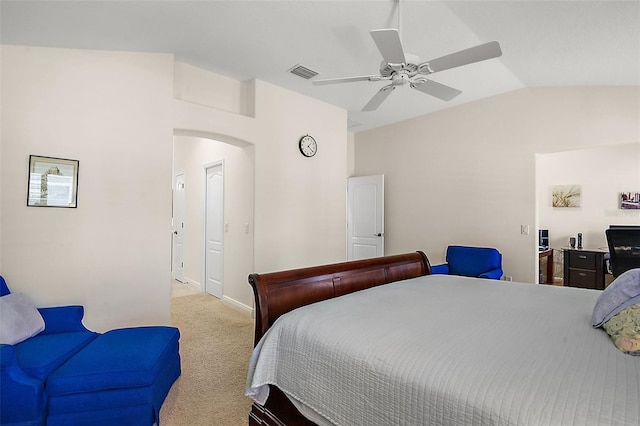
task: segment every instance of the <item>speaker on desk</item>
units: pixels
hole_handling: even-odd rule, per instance
[[[545,250],[549,248],[549,231],[546,229],[540,229],[539,232],[539,250]]]

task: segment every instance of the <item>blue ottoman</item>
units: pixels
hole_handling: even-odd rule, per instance
[[[159,412],[162,404],[173,383],[181,373],[179,350],[179,329],[172,327],[154,326],[112,330],[99,336],[49,376],[44,387],[49,399],[47,425],[151,425],[159,422]]]

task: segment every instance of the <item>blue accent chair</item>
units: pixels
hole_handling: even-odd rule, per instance
[[[446,259],[446,263],[432,266],[432,274],[447,274],[499,280],[503,276],[502,263],[502,255],[497,249],[493,248],[452,245],[447,248]]]
[[[48,425],[158,425],[160,408],[172,385],[181,373],[179,349],[179,329],[172,327],[159,326],[116,329],[102,334],[88,330],[82,323],[84,311],[83,306],[64,306],[38,309],[45,323],[44,331],[17,344],[0,344],[0,424],[17,426]],[[0,297],[11,294],[5,281],[0,275]]]

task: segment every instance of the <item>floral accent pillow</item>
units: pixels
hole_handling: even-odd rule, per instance
[[[624,272],[617,277],[600,295],[595,304],[592,316],[592,326],[596,328],[601,326],[612,317],[627,307],[635,304],[640,303],[640,268],[636,268]]]
[[[612,317],[606,322],[602,326],[609,335],[618,349],[625,353],[637,356],[640,356],[640,302],[624,309]]]

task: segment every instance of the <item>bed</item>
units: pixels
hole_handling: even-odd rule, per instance
[[[246,394],[255,400],[249,415],[249,425],[586,425],[637,425],[640,417],[640,359],[617,351],[604,331],[590,327],[591,313],[601,291],[430,274],[429,260],[422,252],[249,276],[256,300],[255,348],[249,367]]]

